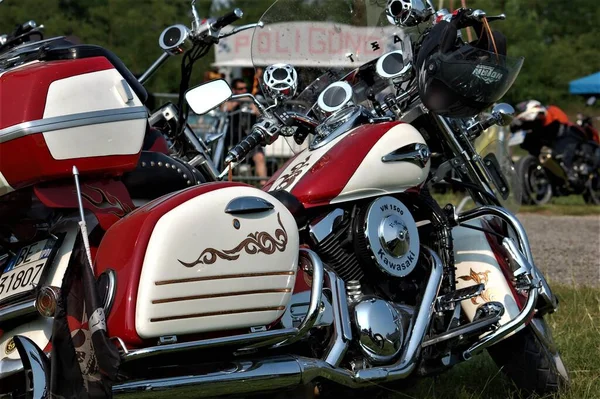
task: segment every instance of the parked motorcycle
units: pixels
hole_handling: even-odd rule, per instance
[[[542,205],[548,203],[552,197],[575,195],[582,195],[586,203],[600,205],[600,144],[595,138],[597,134],[590,120],[584,121],[582,116],[576,124],[545,123],[543,119],[536,117],[542,110],[537,106],[533,106],[521,113],[516,119],[512,129],[514,133],[510,141],[510,147],[518,146],[527,151],[527,155],[521,157],[515,165],[523,182],[523,203],[528,204]],[[568,157],[570,162],[563,162]]]
[[[23,364],[15,336],[21,336],[43,349],[44,357],[51,352],[52,321],[66,269],[70,262],[82,217],[86,223],[92,260],[105,232],[119,220],[139,206],[163,195],[205,182],[201,167],[196,168],[172,155],[168,148],[156,148],[156,135],[164,134],[148,127],[173,118],[163,114],[149,116],[145,104],[148,94],[140,82],[112,52],[98,46],[73,44],[61,36],[12,47],[0,55],[0,86],[4,95],[0,97],[0,209],[2,224],[0,231],[0,351],[0,396],[18,397],[25,392]],[[237,10],[227,16],[201,22],[197,16],[191,30],[180,24],[164,30],[160,43],[168,54],[160,58],[161,63],[185,45],[191,51],[210,46],[222,36],[221,29],[241,17],[241,11]],[[184,122],[176,127],[178,149],[195,146]],[[109,272],[98,277],[98,285],[107,289],[113,280]],[[146,74],[146,78],[160,66],[156,62]],[[195,153],[196,165],[201,165],[202,154]],[[80,177],[80,185],[75,184],[73,173]]]
[[[365,1],[348,10],[307,1],[279,0],[262,16],[264,30],[255,32],[252,45],[255,66],[265,66],[264,89],[276,104],[266,109],[256,102],[262,114],[249,136],[230,151],[226,160],[232,169],[256,144],[268,145],[282,135],[300,143],[313,134],[309,148],[297,154],[260,190],[239,183],[217,182],[194,187],[155,200],[114,224],[102,239],[95,258],[95,274],[113,276],[106,294],[107,331],[121,351],[121,382],[113,386],[113,395],[149,397],[190,393],[197,397],[270,393],[301,387],[299,396],[338,395],[342,388],[355,392],[439,373],[486,350],[520,388],[541,393],[552,392],[568,384],[568,375],[542,316],[555,310],[558,302],[533,261],[525,230],[508,208],[515,186],[511,184],[513,173],[500,144],[477,153],[471,141],[492,124],[509,124],[512,111],[506,104],[497,105],[489,118],[478,120],[473,117],[507,92],[523,62],[486,48],[468,47],[457,36],[441,39],[448,47],[438,54],[440,34],[495,19],[478,10],[434,14],[425,2],[390,1],[387,6]],[[442,209],[423,187],[429,178],[432,150],[445,154],[447,167],[455,168],[478,207],[459,214],[451,204]],[[428,96],[430,85],[449,81],[436,73],[450,66],[470,48],[471,69],[446,87],[470,88],[480,94],[479,102],[457,107],[460,97],[441,104]],[[188,90],[184,96],[194,112],[202,115],[227,100],[253,96],[233,95],[226,81],[218,80]],[[22,351],[35,388],[44,391],[48,365],[41,350],[18,335],[13,339],[30,350]],[[320,69],[270,62],[319,54],[329,42],[337,44]],[[309,113],[297,113],[285,105],[292,99],[309,103]],[[422,42],[401,35],[403,29],[421,25]],[[315,35],[312,41],[297,36],[297,32]],[[346,63],[348,67],[339,71],[328,66]],[[308,86],[296,97],[299,81]],[[305,25],[293,31],[299,17]],[[272,53],[267,41],[277,42]]]

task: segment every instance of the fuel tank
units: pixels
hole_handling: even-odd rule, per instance
[[[325,145],[313,149],[307,148],[292,159],[272,177],[262,190],[268,191],[285,190],[294,195],[307,208],[420,189],[425,182],[430,169],[430,153],[422,135],[412,125],[398,122],[387,122],[359,126],[344,134],[335,138]]]

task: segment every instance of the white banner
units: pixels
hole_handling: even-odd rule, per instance
[[[324,22],[296,22],[283,24],[272,24],[261,29],[245,31],[222,40],[217,47],[215,67],[252,67],[252,41],[255,40],[255,63],[263,66],[283,62],[296,66],[344,67],[353,68],[379,57],[386,52],[403,48],[404,34],[400,29],[394,26],[376,27],[361,27]]]

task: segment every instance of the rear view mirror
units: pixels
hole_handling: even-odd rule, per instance
[[[228,83],[224,79],[219,79],[204,83],[188,90],[185,94],[186,100],[193,112],[200,115],[204,114],[215,108],[224,102],[230,99],[232,95],[232,90]]]

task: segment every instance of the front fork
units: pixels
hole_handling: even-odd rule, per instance
[[[468,190],[475,202],[483,205],[473,210],[457,214],[452,210],[450,217],[457,226],[471,220],[491,216],[498,217],[509,225],[516,235],[516,241],[508,237],[504,238],[502,245],[507,251],[512,262],[518,267],[515,273],[515,277],[530,278],[532,284],[537,287],[541,299],[535,304],[538,315],[554,312],[558,305],[558,301],[551,291],[549,286],[543,275],[535,265],[526,232],[519,220],[509,211],[499,206],[500,203],[492,189],[493,179],[476,150],[462,131],[458,133],[459,140],[446,119],[439,115],[433,115],[446,142],[458,161],[457,169],[460,175],[478,187],[480,191],[474,190]]]

